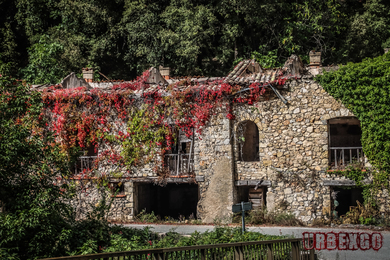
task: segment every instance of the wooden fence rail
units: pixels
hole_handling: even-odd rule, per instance
[[[160,260],[185,260],[194,259],[204,260],[208,259],[217,260],[242,260],[247,259],[282,260],[314,260],[314,249],[305,251],[302,247],[302,239],[282,239],[280,240],[257,241],[234,243],[180,247],[157,249],[151,249],[109,253],[105,253],[89,255],[52,258],[44,259],[47,260],[63,260],[67,259],[72,260]]]

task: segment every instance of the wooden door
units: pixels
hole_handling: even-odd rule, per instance
[[[265,189],[260,187],[255,190],[254,188],[250,188],[249,191],[249,201],[252,202],[252,208],[255,210],[262,210],[265,204],[265,193],[264,195]]]

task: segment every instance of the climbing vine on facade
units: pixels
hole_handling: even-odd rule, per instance
[[[131,174],[135,167],[155,161],[154,172],[164,176],[164,155],[173,145],[179,130],[189,137],[194,133],[201,138],[202,131],[212,117],[218,113],[225,114],[228,119],[234,119],[233,105],[245,103],[251,105],[267,92],[266,86],[259,83],[252,83],[245,92],[237,93],[241,87],[237,85],[232,85],[219,80],[202,83],[186,80],[167,86],[157,86],[151,87],[147,82],[149,71],[147,71],[133,82],[122,83],[109,89],[90,89],[83,87],[68,89],[63,89],[58,86],[52,86],[43,91],[42,96],[45,106],[41,116],[49,119],[47,127],[57,133],[57,140],[64,151],[70,155],[84,151],[94,149],[95,153],[99,150],[95,165],[99,165],[100,174],[104,177],[114,172],[119,172]],[[280,78],[266,84],[283,85],[287,79]],[[85,170],[79,178],[92,177],[94,170]]]
[[[366,59],[359,63],[349,63],[338,70],[334,72],[326,72],[322,75],[317,76],[317,80],[330,95],[339,100],[360,120],[362,132],[362,140],[363,151],[375,169],[372,173],[373,175],[373,183],[369,186],[371,190],[378,190],[383,187],[388,187],[389,176],[390,172],[390,129],[390,112],[389,108],[390,100],[390,53],[371,59]],[[361,183],[362,174],[352,174],[352,172],[347,172],[348,177],[356,181],[357,184]]]

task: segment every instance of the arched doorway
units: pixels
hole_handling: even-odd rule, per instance
[[[257,125],[252,121],[247,120],[247,121],[242,122],[238,125],[237,130],[238,152],[238,160],[241,161],[248,161],[246,162],[255,161],[259,161],[259,133]]]

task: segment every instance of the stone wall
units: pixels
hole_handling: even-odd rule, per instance
[[[194,142],[194,161],[199,190],[199,200],[197,208],[197,215],[204,223],[210,223],[216,220],[221,220],[227,222],[231,220],[231,205],[238,202],[237,193],[239,185],[267,185],[266,202],[268,211],[279,210],[291,212],[304,222],[311,223],[315,218],[330,217],[331,193],[330,186],[324,184],[325,180],[345,180],[327,171],[329,163],[328,154],[329,144],[328,120],[333,118],[354,116],[350,111],[328,94],[315,82],[310,75],[302,78],[288,82],[281,94],[289,101],[286,106],[278,97],[252,105],[235,105],[233,109],[236,116],[235,120],[229,120],[222,112],[213,117],[203,131],[201,136],[197,135]],[[127,221],[133,219],[137,206],[138,196],[134,183],[142,180],[152,182],[157,180],[151,163],[135,170],[131,177],[124,180],[125,190],[123,196],[114,198],[109,219],[114,220]],[[257,125],[259,141],[258,149],[259,157],[256,161],[238,161],[239,155],[239,139],[237,126],[248,119]],[[71,202],[78,211],[80,217],[85,216],[85,212],[98,202],[98,190],[91,187],[90,192],[77,194],[78,199]],[[389,208],[388,201],[389,194],[387,190],[383,190],[378,194],[378,198],[381,203],[381,211],[385,212]],[[172,181],[179,181],[179,177]]]
[[[235,131],[240,123],[246,120],[250,120],[256,123],[259,131],[259,161],[251,162],[237,161],[235,170],[237,180],[267,180],[272,184],[268,187],[267,198],[268,210],[286,210],[293,213],[304,222],[311,222],[316,218],[329,216],[331,201],[329,186],[323,186],[323,180],[335,180],[344,179],[328,173],[328,120],[333,118],[354,116],[350,111],[328,94],[310,76],[306,76],[301,79],[287,83],[288,91],[283,91],[282,95],[289,101],[287,106],[281,100],[275,99],[255,104],[255,108],[244,106],[236,107]],[[235,153],[237,158],[239,152],[236,138]],[[388,194],[385,190],[382,194]]]
[[[75,186],[75,195],[68,201],[73,207],[75,211],[77,219],[85,219],[88,215],[92,213],[94,208],[98,208],[105,200],[107,207],[111,202],[111,207],[106,216],[108,220],[113,221],[120,221],[118,222],[128,221],[133,219],[133,182],[124,182],[124,193],[114,196],[110,190],[105,187],[100,187],[92,180],[77,180],[69,183]]]
[[[234,178],[232,170],[232,147],[231,122],[221,113],[211,119],[207,127],[203,131],[200,137],[195,138],[194,155],[195,153],[195,175],[204,177],[204,182],[199,182],[200,198],[198,205],[198,216],[206,223],[211,223],[216,220],[226,222],[230,221],[231,211],[231,207],[233,203],[234,182]]]

